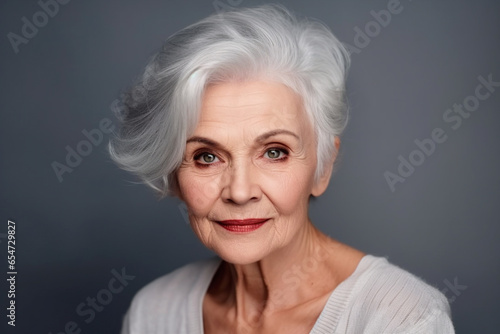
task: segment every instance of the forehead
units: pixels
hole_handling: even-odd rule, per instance
[[[300,96],[287,86],[279,83],[267,81],[252,81],[250,82],[231,82],[209,85],[206,89],[202,101],[201,111],[198,128],[218,126],[231,126],[225,129],[240,127],[248,128],[256,126],[271,130],[276,127],[300,130],[305,123],[306,116]]]

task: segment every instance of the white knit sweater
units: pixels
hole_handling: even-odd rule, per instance
[[[332,292],[324,308],[309,334],[337,334],[344,333],[355,334],[410,333],[441,334],[455,333],[450,317],[450,309],[446,297],[436,289],[426,284],[422,280],[402,269],[389,263],[385,258],[366,255],[360,262],[355,271]],[[124,320],[121,334],[203,334],[202,302],[211,281],[221,261],[218,257],[189,264],[148,284],[137,293]]]

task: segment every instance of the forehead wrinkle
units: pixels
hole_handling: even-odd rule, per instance
[[[275,127],[267,127],[269,120],[275,120],[277,118],[257,117],[251,116],[244,116],[239,120],[229,119],[204,120],[200,122],[196,136],[199,137],[204,137],[210,140],[220,143],[228,143],[229,148],[231,143],[236,144],[245,143],[245,146],[252,146],[261,144],[269,138],[285,136],[284,138],[289,137],[294,140],[302,147],[307,135],[304,131],[307,131],[304,123],[294,124],[289,124],[287,121],[280,124],[273,124]],[[239,123],[244,123],[244,127],[234,126]],[[221,148],[226,145],[213,145]],[[209,145],[210,143],[206,141],[199,141]]]
[[[254,101],[250,103],[241,103],[243,102],[236,103],[233,101],[224,101],[219,98],[216,98],[214,102],[209,100],[205,102],[205,105],[209,107],[213,107],[227,109],[238,109],[250,107],[259,107],[263,105],[267,105],[267,101],[263,101],[257,102]]]
[[[276,130],[271,130],[259,135],[253,140],[253,145],[251,138],[245,137],[241,140],[246,144],[243,147],[238,145],[235,151],[243,151],[245,147],[255,147],[262,144],[266,140],[273,137],[280,136],[285,136],[294,138],[298,142],[301,150],[303,147],[303,139],[299,136],[291,131],[284,129],[274,129]],[[186,145],[193,142],[200,143],[225,151],[229,154],[229,151],[227,147],[216,140],[209,138],[201,136],[194,136],[187,140]],[[233,143],[236,141],[229,141],[229,143]],[[239,143],[238,141],[235,142]]]
[[[254,123],[265,122],[271,120],[275,122],[278,120],[282,122],[284,127],[291,126],[282,121],[287,120],[291,120],[299,117],[300,111],[294,106],[289,106],[285,105],[281,106],[270,106],[266,104],[254,104],[254,108],[248,108],[248,106],[231,106],[219,108],[210,108],[202,111],[199,125],[203,126],[206,123],[220,123],[224,124],[229,123],[234,124],[234,122],[250,122]]]
[[[256,104],[236,106],[233,105],[229,106],[212,106],[208,105],[201,113],[200,122],[226,123],[230,122],[232,123],[236,121],[241,122],[251,121],[256,122],[264,122],[272,117],[273,120],[280,119],[287,119],[290,115],[295,113],[295,109],[288,106],[270,106],[264,103],[254,103]]]
[[[234,91],[226,92],[214,86],[215,92],[211,89],[209,94],[206,90],[204,96],[204,103],[205,107],[208,106],[233,109],[236,109],[248,107],[259,107],[264,105],[268,108],[265,109],[274,109],[273,102],[274,104],[276,98],[283,97],[284,93],[283,91],[277,93],[278,96],[274,96],[270,97],[266,91],[263,91],[259,88],[252,88],[256,91],[246,91],[243,95],[238,89],[234,89]],[[292,91],[293,98],[291,99],[284,98],[280,107],[284,108],[287,106],[293,105],[293,101],[301,104],[301,98],[296,93]]]
[[[195,134],[201,136],[205,135],[229,146],[239,145],[250,146],[255,138],[264,132],[283,128],[292,130],[301,136],[297,140],[302,147],[308,137],[305,116],[301,98],[292,90],[285,86],[281,87],[272,86],[270,89],[260,86],[256,88],[250,84],[243,92],[240,87],[227,84],[216,85],[209,88],[205,91],[199,123]]]

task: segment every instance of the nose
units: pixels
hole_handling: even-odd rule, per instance
[[[245,161],[241,161],[236,164],[232,164],[226,171],[223,177],[223,183],[222,198],[224,202],[242,205],[250,201],[256,201],[260,200],[262,193],[261,189],[256,180],[256,174],[252,167],[252,164]]]

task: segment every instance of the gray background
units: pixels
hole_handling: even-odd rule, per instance
[[[27,44],[21,44],[16,55],[6,35],[10,32],[21,34],[24,16],[30,20],[40,8],[36,1],[8,1],[0,3],[1,62],[0,93],[0,146],[1,278],[7,271],[6,231],[8,218],[17,222],[17,326],[1,333],[60,333],[68,322],[75,321],[83,333],[116,333],[133,294],[153,279],[191,261],[212,256],[198,241],[184,220],[176,199],[157,201],[153,192],[113,165],[106,152],[107,135],[79,165],[59,182],[51,165],[54,161],[64,163],[67,145],[74,149],[84,137],[82,131],[97,128],[102,118],[114,119],[109,105],[138,76],[151,55],[170,34],[216,11],[211,1],[72,1],[60,8]],[[371,254],[385,257],[443,291],[450,301],[457,333],[497,333],[500,327],[499,204],[499,153],[500,89],[494,92],[454,131],[442,118],[446,110],[474,93],[480,75],[500,82],[500,4],[493,1],[401,1],[402,11],[370,39],[370,43],[353,54],[348,86],[352,120],[342,140],[342,157],[327,193],[312,204],[310,216],[324,233]],[[355,27],[363,29],[373,18],[369,11],[386,9],[389,1],[315,1],[282,1],[295,12],[323,20],[343,42],[355,46]],[[399,154],[406,158],[417,148],[413,140],[428,138],[434,128],[443,128],[448,138],[392,193],[384,177],[384,171],[397,171]],[[89,323],[76,313],[76,306],[108,286],[112,270],[124,268],[134,279]],[[2,328],[6,328],[7,287],[3,278],[0,293]],[[243,0],[239,6],[253,6],[266,1]],[[455,281],[461,286],[458,291],[448,288]]]

